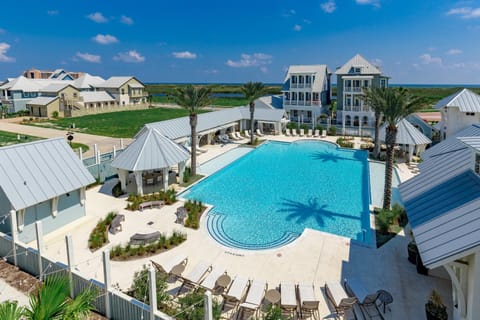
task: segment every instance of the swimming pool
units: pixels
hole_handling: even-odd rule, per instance
[[[363,242],[370,243],[370,226],[369,207],[370,201],[368,153],[360,150],[342,149],[331,143],[316,141],[300,141],[295,143],[272,142],[266,143],[195,185],[181,195],[183,198],[199,200],[214,206],[207,216],[207,228],[212,237],[225,246],[237,248],[257,250],[278,247],[293,241],[307,228],[318,230],[350,238]]]

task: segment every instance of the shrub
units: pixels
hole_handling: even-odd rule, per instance
[[[101,247],[108,242],[108,228],[114,218],[118,214],[112,211],[107,214],[106,218],[98,220],[99,221],[91,233],[88,242],[90,250],[95,250]]]
[[[141,195],[130,194],[127,199],[128,203],[126,209],[129,210],[134,211],[139,209],[139,205],[144,202],[161,200],[165,202],[165,204],[169,205],[174,203],[177,201],[176,196],[176,192],[172,187],[166,191],[161,190],[161,191],[146,195],[140,196]]]
[[[396,203],[391,210],[386,210],[382,209],[377,213],[375,217],[377,226],[381,234],[388,234],[391,226],[396,225],[400,226],[404,226],[408,223],[408,219],[406,215],[405,209],[400,205]]]
[[[176,318],[179,319],[190,320],[203,319],[205,318],[204,313],[205,309],[204,304],[204,289],[199,289],[180,298],[178,300],[180,306],[178,307]],[[213,319],[217,320],[220,319],[221,313],[221,307],[219,303],[213,298],[212,311]]]
[[[56,119],[60,118],[59,117],[59,112],[57,111],[53,111],[52,113],[52,117]]]
[[[191,228],[194,229],[198,229],[200,220],[202,214],[206,208],[207,207],[203,206],[202,202],[194,200],[188,200],[184,205],[184,206],[187,211],[187,218],[185,221],[185,227]]]
[[[301,124],[300,127],[301,129],[308,130],[309,128],[310,127],[305,124]]]
[[[328,131],[328,135],[333,136],[337,135],[337,128],[335,126],[331,126]]]
[[[145,264],[141,270],[135,272],[131,288],[128,294],[138,300],[148,304],[150,303],[149,298],[149,291],[148,270]],[[167,280],[167,276],[163,274],[157,272],[156,275],[157,302],[157,305],[160,310],[164,310],[166,303],[170,301],[171,299],[170,295],[167,292],[168,285]]]
[[[326,129],[322,126],[320,125],[319,125],[315,127],[315,129],[320,131],[320,133],[324,130]]]
[[[112,194],[113,196],[118,198],[120,196],[124,194],[124,193],[121,188],[121,184],[119,181],[112,189]]]
[[[427,314],[427,319],[446,320],[448,319],[448,314],[445,305],[444,305],[440,296],[435,290],[432,290],[428,301],[425,305],[425,309]]]
[[[354,147],[354,143],[349,141],[347,141],[342,137],[338,137],[340,138],[337,138],[336,142],[340,147],[347,148],[352,148]]]
[[[190,180],[191,174],[191,169],[190,167],[186,167],[184,171],[183,180],[184,183],[186,183]]]
[[[293,122],[289,122],[287,125],[287,128],[290,129],[297,129],[298,127],[297,123]]]

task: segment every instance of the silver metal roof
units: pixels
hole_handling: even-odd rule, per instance
[[[480,95],[477,94],[470,90],[465,88],[460,91],[442,99],[433,108],[440,109],[447,107],[458,107],[461,112],[480,112]]]
[[[60,98],[58,97],[47,97],[41,96],[33,99],[28,102],[27,105],[38,105],[45,106],[58,99]]]
[[[85,91],[79,93],[80,97],[84,98],[83,99],[83,102],[87,103],[94,102],[96,102],[115,101],[115,100],[111,95],[104,91]]]
[[[458,137],[457,139],[464,143],[466,145],[476,150],[476,151],[480,151],[480,136],[471,136],[469,137]]]
[[[290,82],[291,76],[299,74],[303,75],[307,74],[315,76],[315,78],[312,84],[312,91],[319,92],[323,91],[323,86],[326,85],[327,79],[328,81],[327,74],[329,73],[328,69],[326,65],[293,65],[289,67],[285,77],[283,86],[282,87],[282,91],[288,91],[290,88]]]
[[[96,181],[63,138],[54,138],[0,148],[0,186],[10,202],[13,210],[20,210],[86,186]]]
[[[431,143],[432,141],[411,124],[408,120],[402,118],[397,124],[398,132],[397,130],[396,144],[413,145],[426,145]],[[387,122],[381,126],[379,134],[381,141],[385,141]]]
[[[118,88],[125,84],[127,82],[132,79],[134,79],[141,83],[139,80],[132,76],[113,76],[115,77],[111,77],[105,81],[105,82],[94,85],[95,87],[104,88]]]
[[[188,159],[190,157],[190,153],[183,147],[167,138],[154,128],[148,128],[116,158],[112,162],[112,167],[131,171],[151,170],[169,167],[177,164]]]
[[[245,107],[237,107],[218,111],[203,113],[198,115],[197,130],[198,133],[206,132],[213,129],[225,127],[225,125],[232,124],[240,120],[250,118],[249,108]],[[150,128],[155,128],[163,135],[173,140],[188,137],[190,136],[190,127],[189,116],[147,124],[140,131],[136,136],[137,137]],[[254,114],[255,120],[267,122],[278,122],[284,117],[284,110],[261,108],[256,108]]]
[[[371,63],[363,57],[361,55],[357,54],[346,63],[335,71],[337,75],[342,75],[351,74],[352,72],[352,68],[356,67],[360,67],[362,71],[358,74],[365,75],[378,74],[382,74],[382,73],[379,68]],[[354,73],[357,74],[359,73]]]
[[[62,90],[71,84],[67,82],[68,83],[53,83],[49,84],[41,89],[40,88],[40,92],[43,92],[56,93]]]

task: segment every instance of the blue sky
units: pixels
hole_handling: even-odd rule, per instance
[[[51,69],[62,68],[73,71],[82,71],[105,77],[116,75],[134,75],[144,82],[236,82],[257,81],[276,83],[283,81],[286,68],[293,64],[327,64],[332,71],[357,53],[379,65],[394,83],[427,83],[472,84],[480,83],[480,1],[410,0],[241,0],[196,1],[192,0],[158,1],[90,0],[66,1],[62,0],[9,1],[0,20],[0,79],[17,76],[27,68]]]

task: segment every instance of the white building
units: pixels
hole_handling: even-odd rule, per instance
[[[480,95],[477,94],[468,89],[464,89],[439,101],[433,108],[440,110],[442,118],[442,120],[435,126],[440,130],[442,139],[445,139],[455,134],[461,130],[473,124],[480,123]]]

